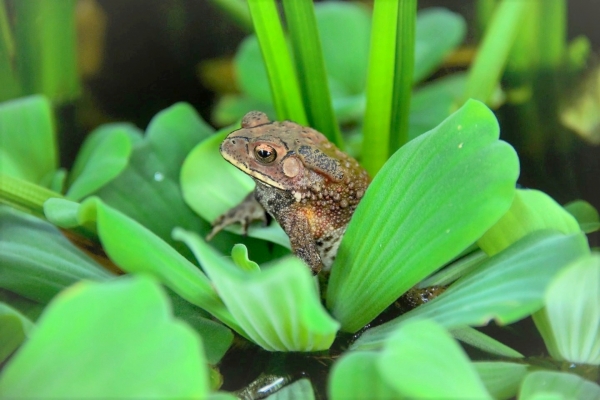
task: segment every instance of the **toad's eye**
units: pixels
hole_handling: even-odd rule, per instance
[[[256,146],[254,150],[255,158],[260,162],[264,164],[269,164],[273,162],[276,158],[277,154],[274,148],[268,145],[264,144],[259,144],[261,145]]]

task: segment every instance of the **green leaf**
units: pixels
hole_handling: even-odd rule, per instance
[[[307,116],[308,125],[322,133],[332,142],[343,149],[343,140],[333,111],[320,37],[315,16],[315,7],[312,0],[284,0],[283,5],[289,36],[293,50],[295,63],[304,106]]]
[[[518,189],[510,209],[501,219],[478,240],[478,246],[489,255],[493,255],[501,251],[528,234],[538,230],[551,229],[567,234],[579,232],[580,228],[574,217],[567,212],[557,203],[545,193],[536,190]]]
[[[381,346],[382,341],[395,330],[398,325],[409,319],[430,318],[448,328],[463,327],[469,325],[485,325],[492,318],[501,324],[508,324],[519,320],[542,307],[545,289],[555,274],[567,264],[583,255],[590,254],[585,236],[581,233],[567,236],[546,231],[534,233],[522,239],[504,251],[488,259],[476,270],[458,280],[439,296],[391,321],[367,331],[354,343],[353,347],[361,349]]]
[[[311,384],[308,379],[301,379],[287,386],[273,394],[267,397],[267,399],[272,400],[314,400],[315,398],[313,389]]]
[[[12,292],[4,289],[0,289],[0,301],[15,309],[31,321],[36,321],[39,317],[43,310],[46,305],[26,298],[22,296]]]
[[[4,362],[26,338],[33,327],[33,323],[19,312],[6,304],[0,302],[0,363]]]
[[[362,94],[365,88],[369,47],[369,41],[371,25],[368,9],[359,3],[325,2],[315,4],[316,17],[323,50],[323,56],[328,76],[332,86],[344,90],[338,94],[350,95]]]
[[[31,182],[41,184],[45,178],[53,173],[58,168],[58,159],[54,126],[50,104],[44,96],[31,96],[5,102],[0,104],[0,171],[4,174]]]
[[[550,353],[553,358],[581,364],[600,365],[600,301],[600,266],[600,254],[596,253],[589,256],[580,258],[561,271],[549,285],[544,296],[545,302],[545,308],[534,314],[534,319]]]
[[[461,44],[464,39],[466,32],[466,23],[460,14],[455,13],[443,8],[430,8],[419,11],[416,27],[415,60],[415,66],[413,80],[415,83],[421,81],[433,72],[449,54],[454,49]]]
[[[492,395],[494,399],[504,400],[514,398],[518,391],[520,385],[528,371],[528,365],[506,362],[489,362],[482,361],[473,363],[488,392]]]
[[[99,197],[107,204],[124,213],[142,224],[183,254],[191,258],[189,251],[185,246],[172,240],[171,232],[174,227],[179,226],[192,230],[207,233],[210,228],[208,224],[196,216],[183,201],[179,184],[179,174],[182,163],[190,149],[212,133],[212,129],[202,120],[190,105],[183,103],[178,103],[156,114],[149,125],[144,140],[134,144],[129,164],[122,173],[95,193]]]
[[[315,351],[329,349],[340,325],[327,314],[321,303],[312,278],[305,264],[295,257],[281,259],[259,273],[255,271],[249,272],[240,267],[236,267],[233,263],[219,254],[196,234],[178,229],[173,233],[175,238],[183,241],[192,249],[229,311],[250,339],[265,349],[271,351]]]
[[[206,221],[214,221],[217,217],[238,204],[253,190],[255,184],[250,177],[223,159],[218,150],[221,143],[231,129],[224,129],[223,131],[203,141],[195,147],[184,161],[181,172],[181,187],[184,200],[192,209]],[[286,247],[289,249],[291,246],[288,238],[279,225],[273,222],[266,227],[255,224],[251,225],[248,230],[247,236],[268,240]],[[240,225],[233,225],[225,230],[240,234],[242,233]]]
[[[240,244],[236,244],[232,250],[232,259],[237,266],[248,272],[260,272],[260,268],[258,264],[250,260],[246,246]]]
[[[16,63],[19,77],[21,80],[23,92],[28,94],[41,93],[47,96],[55,103],[73,100],[80,93],[80,81],[77,69],[77,43],[75,9],[76,5],[76,0],[31,0],[26,2],[19,1],[14,4],[14,27],[16,43]]]
[[[379,371],[390,386],[394,387],[403,398],[458,398],[491,399],[476,371],[474,366],[460,347],[447,331],[435,322],[428,320],[420,320],[408,322],[399,326],[396,332],[389,337],[384,346],[382,354],[377,363]]]
[[[580,226],[581,230],[587,233],[591,233],[600,229],[600,217],[597,210],[592,205],[585,201],[581,200],[577,200],[564,205],[565,210],[575,217]]]
[[[168,292],[172,305],[174,317],[185,322],[199,334],[204,345],[205,354],[207,362],[212,365],[217,365],[230,347],[233,341],[233,334],[231,330],[219,322],[210,319],[210,315],[201,309],[188,302],[173,292]],[[219,379],[222,379],[219,374]]]
[[[251,98],[266,104],[273,104],[273,101],[267,73],[262,57],[258,40],[255,35],[250,35],[242,41],[236,53],[234,60],[234,64],[236,80],[240,90]],[[235,117],[240,118],[251,109],[244,109]],[[273,119],[277,115],[268,115]]]
[[[372,182],[349,224],[332,270],[327,296],[327,304],[345,331],[356,331],[374,318],[404,292],[457,255],[492,226],[509,207],[515,192],[514,186],[518,173],[518,161],[513,148],[498,139],[498,125],[491,111],[480,102],[470,101],[435,129],[408,143],[393,156]]]
[[[109,124],[101,127],[92,132],[87,138],[79,152],[68,180],[69,187],[67,198],[77,201],[95,192],[119,175],[127,166],[132,149],[132,142],[141,142],[141,135],[137,129],[125,124]]]
[[[531,3],[520,1],[501,1],[496,9],[493,16],[486,30],[485,35],[478,49],[477,54],[470,68],[467,83],[463,97],[465,101],[471,98],[486,102],[490,100],[496,86],[499,82],[509,56],[510,51],[518,35],[524,17]]]
[[[450,331],[454,338],[471,346],[495,355],[510,358],[523,358],[524,356],[515,350],[501,343],[489,336],[477,330],[467,326],[468,327],[457,328]]]
[[[374,352],[364,352],[359,351],[346,353],[332,367],[328,388],[329,397],[333,400],[359,400],[372,398],[380,400],[395,399],[399,397],[397,392],[392,385],[388,384],[383,378],[378,368],[380,353]]]
[[[364,166],[371,176],[375,175],[384,164],[389,155],[390,131],[390,122],[392,118],[392,107],[394,96],[394,83],[396,55],[396,43],[398,23],[398,9],[401,3],[394,1],[379,1],[374,3],[372,21],[372,30],[370,40],[369,63],[366,90],[366,105],[363,124],[363,134],[364,138],[362,152]]]
[[[0,224],[2,228],[2,239],[0,243],[0,287],[11,291],[29,299],[45,304],[61,290],[82,279],[98,281],[104,281],[114,277],[88,256],[66,239],[56,227],[44,221],[12,209],[0,207]]]
[[[600,386],[597,384],[570,373],[545,371],[535,371],[527,374],[521,386],[518,396],[519,400],[528,400],[533,399],[540,400],[544,398],[556,398],[578,400],[583,400],[596,399],[600,398]]]
[[[81,205],[81,214],[96,213],[98,235],[107,254],[120,268],[129,273],[145,273],[153,276],[186,300],[211,313],[222,321],[235,329],[237,325],[233,320],[216,293],[206,275],[169,245],[146,228],[117,210],[107,205],[95,198],[90,198]]]
[[[181,398],[206,397],[208,390],[208,379],[201,340],[189,327],[173,319],[167,298],[156,283],[148,278],[124,278],[110,283],[80,283],[62,293],[47,308],[30,338],[6,367],[0,377],[0,392],[4,397],[55,398],[123,398],[176,397]]]

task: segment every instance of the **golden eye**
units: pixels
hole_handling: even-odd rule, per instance
[[[274,148],[268,145],[264,144],[259,144],[261,145],[256,146],[254,150],[255,158],[260,162],[264,164],[269,164],[273,162],[276,158],[277,154]]]

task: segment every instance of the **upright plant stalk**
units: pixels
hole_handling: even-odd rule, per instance
[[[323,133],[339,147],[343,148],[343,140],[333,110],[321,44],[312,0],[284,0],[283,3],[286,20],[293,50],[301,91],[309,125]]]
[[[10,27],[7,14],[5,0],[0,0],[0,101],[18,97],[21,93],[20,85],[14,65],[13,61],[15,56],[15,48],[14,39]]]
[[[494,10],[499,0],[477,0],[475,7],[476,7],[476,25],[477,29],[478,39],[481,39],[485,31],[494,12]]]
[[[362,164],[372,177],[374,176],[387,160],[389,150],[393,97],[396,53],[396,45],[398,13],[400,1],[376,0],[374,4],[369,61],[366,92],[366,106],[363,130]]]
[[[28,0],[14,2],[15,16],[15,37],[18,73],[24,94],[38,93],[48,95],[54,102],[69,101],[76,97],[80,91],[80,82],[77,70],[75,18],[75,0]]]
[[[228,14],[231,19],[240,27],[245,31],[250,32],[252,31],[252,21],[248,12],[248,9],[244,0],[211,0],[213,4]]]
[[[408,134],[410,103],[412,89],[414,62],[415,32],[417,8],[416,0],[403,0],[399,2],[398,15],[398,22],[396,44],[396,62],[394,76],[392,111],[390,126],[390,134],[389,155],[391,156],[394,152],[408,141]]]
[[[61,194],[27,181],[4,174],[0,173],[0,204],[5,204],[18,209],[35,215],[45,219],[43,207],[44,202],[50,198],[63,198]]]
[[[510,50],[518,34],[521,22],[528,7],[528,1],[502,0],[496,8],[473,63],[468,74],[466,88],[462,101],[472,98],[485,102],[489,101],[500,79],[508,58]]]
[[[304,125],[308,123],[297,78],[291,56],[287,46],[281,23],[274,0],[247,0],[255,32],[259,43],[269,79],[275,108],[279,119],[288,119]]]

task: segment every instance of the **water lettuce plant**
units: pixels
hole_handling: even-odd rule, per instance
[[[313,125],[368,164],[374,178],[348,227],[327,285],[321,285],[289,250],[289,241],[278,225],[251,226],[246,237],[234,226],[208,243],[205,238],[215,217],[240,201],[252,188],[252,180],[220,158],[217,146],[234,125],[215,132],[188,104],[178,103],[156,115],[144,132],[129,124],[106,124],[93,131],[82,146],[71,172],[58,168],[55,124],[50,101],[39,95],[0,103],[0,339],[0,394],[9,397],[150,397],[236,398],[233,389],[257,397],[270,394],[262,385],[280,389],[269,397],[312,399],[315,395],[335,399],[375,397],[532,398],[545,394],[583,399],[600,397],[600,386],[594,382],[600,363],[600,291],[600,255],[589,247],[585,234],[600,229],[599,213],[584,200],[561,206],[542,191],[517,188],[519,161],[513,148],[501,139],[497,118],[481,100],[462,100],[472,75],[440,78],[415,91],[408,106],[412,85],[428,76],[464,35],[464,21],[444,10],[431,10],[417,17],[415,2],[375,2],[372,29],[368,12],[359,6],[331,2],[315,8],[309,0],[283,1],[290,36],[286,39],[272,1],[248,2],[257,37],[245,40],[236,59],[243,96],[222,101],[215,112],[231,124],[247,106]],[[523,354],[476,328],[491,324],[506,325],[532,316],[550,355],[541,361]],[[245,388],[231,388],[225,357],[244,357],[244,350],[273,361],[288,360],[277,368],[270,368]],[[434,285],[448,286],[437,298],[401,314],[393,303],[410,288]],[[339,121],[363,126],[362,145],[344,144]],[[329,372],[304,371],[304,378],[298,380],[292,365],[299,360],[319,360]],[[504,0],[489,33],[522,9]],[[348,44],[347,33],[334,15],[354,30],[358,54],[331,49]],[[387,96],[376,96],[373,87],[390,87]],[[436,33],[441,25],[450,32],[440,41]],[[483,98],[487,102],[498,82],[493,81]],[[414,53],[401,44],[414,41]]]

